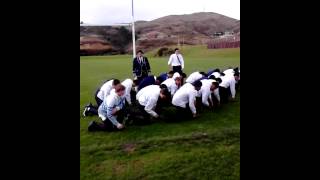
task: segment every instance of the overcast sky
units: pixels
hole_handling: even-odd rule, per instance
[[[169,15],[189,14],[196,12],[213,12],[228,16],[236,19],[240,20],[240,0],[134,0],[134,4],[135,20],[152,20],[161,17]],[[131,0],[80,0],[80,21],[89,24],[95,24],[106,25],[131,22]]]

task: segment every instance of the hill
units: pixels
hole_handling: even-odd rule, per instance
[[[173,15],[167,16],[150,21],[137,21],[135,25],[136,27],[136,43],[137,49],[150,50],[159,47],[171,45],[184,44],[192,45],[205,44],[212,38],[215,32],[235,31],[236,33],[240,33],[240,21],[223,15],[211,12],[200,12],[202,13],[197,13],[181,15]],[[95,47],[99,47],[102,53],[113,53],[117,54],[132,52],[131,45],[131,27],[127,26],[80,26],[80,50],[82,47],[82,52],[90,51],[94,51]],[[95,39],[97,40],[87,42],[84,40],[88,38]],[[124,34],[125,40],[118,42],[116,39],[122,38]]]

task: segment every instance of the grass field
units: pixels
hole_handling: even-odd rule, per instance
[[[112,133],[104,132],[88,133],[87,126],[90,120],[98,120],[98,116],[82,118],[81,114],[84,106],[89,102],[94,102],[94,93],[104,80],[114,77],[123,80],[131,77],[131,56],[127,55],[103,56],[80,57],[80,175],[80,179],[158,179],[240,179],[240,92],[237,92],[237,101],[223,106],[213,112],[203,111],[198,119],[172,123],[164,122],[159,122],[146,126],[129,126],[125,131]],[[195,47],[185,47],[181,49],[185,60],[185,70],[187,74],[197,70],[206,71],[210,68],[218,67],[224,69],[230,66],[240,66],[240,49],[207,50],[203,45]],[[146,54],[151,64],[152,72],[157,75],[168,70],[167,62],[168,58],[154,58],[152,52]]]

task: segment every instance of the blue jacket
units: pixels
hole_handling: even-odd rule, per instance
[[[138,77],[147,76],[150,71],[151,73],[150,63],[149,65],[148,58],[146,57],[142,57],[143,59],[141,63],[139,62],[137,57],[136,56],[133,60],[133,73]]]
[[[160,82],[161,83],[167,79],[168,79],[168,74],[167,73],[163,73],[159,75],[158,78],[158,79]]]
[[[138,91],[145,87],[150,85],[154,85],[156,81],[155,78],[155,76],[151,75],[153,76],[149,76],[143,79],[140,83],[138,87]]]

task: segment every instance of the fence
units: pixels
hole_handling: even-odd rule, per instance
[[[240,46],[240,37],[234,36],[232,37],[224,38],[214,39],[210,41],[207,45],[208,50],[209,49],[213,49],[228,48],[239,48]]]

